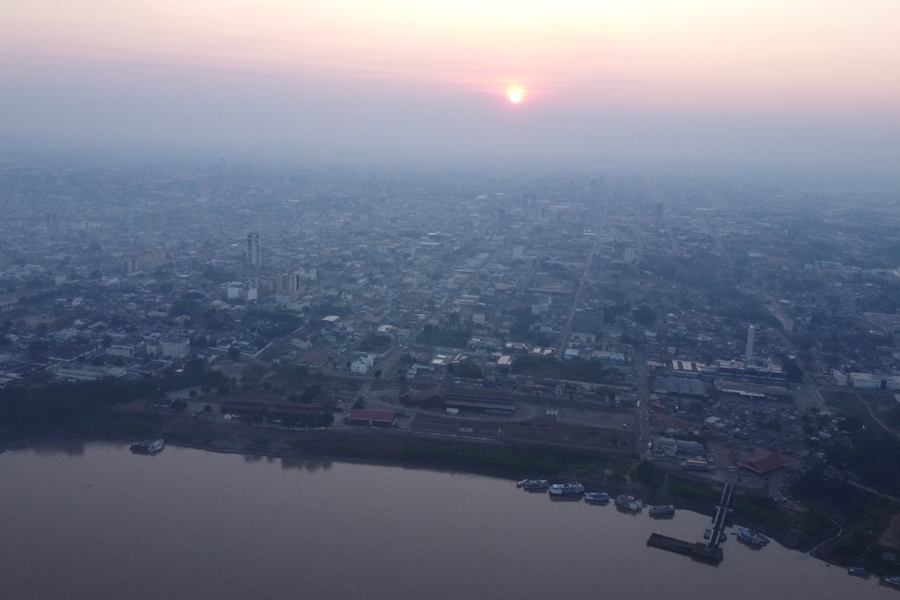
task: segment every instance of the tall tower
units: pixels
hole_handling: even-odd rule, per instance
[[[748,328],[745,355],[745,362],[748,366],[752,362],[753,356],[755,335],[756,331],[756,326],[751,324]]]
[[[262,266],[259,238],[259,233],[250,232],[247,237],[247,259],[250,264],[258,268]]]
[[[51,236],[55,235],[58,231],[58,217],[56,212],[47,212],[45,215],[47,235]]]
[[[657,228],[662,228],[665,222],[664,217],[664,206],[661,202],[657,202],[654,208],[655,224]]]

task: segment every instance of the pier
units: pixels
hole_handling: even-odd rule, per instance
[[[655,533],[653,533],[647,541],[647,545],[653,547],[688,556],[693,559],[700,560],[707,562],[718,563],[722,561],[723,557],[723,551],[717,546],[713,546],[698,542],[692,543]]]
[[[726,518],[733,493],[734,483],[726,483],[722,495],[716,514],[713,519],[713,528],[708,543],[696,542],[692,543],[655,533],[651,534],[647,542],[649,546],[688,556],[694,559],[718,564],[723,558],[723,552],[719,545],[722,537]]]
[[[725,519],[727,515],[733,492],[734,484],[729,482],[725,484],[720,502],[715,516],[713,519],[713,528],[707,545],[711,548],[718,548],[724,528]]]

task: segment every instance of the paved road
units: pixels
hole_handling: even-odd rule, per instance
[[[594,242],[588,255],[578,287],[573,298],[567,321],[566,326],[561,337],[560,345],[557,349],[557,359],[561,361],[564,360],[564,353],[568,345],[569,338],[571,334],[574,317],[578,309],[581,295],[593,261],[600,240],[600,236],[605,226],[608,212],[608,204],[604,209],[604,213],[601,219]]]

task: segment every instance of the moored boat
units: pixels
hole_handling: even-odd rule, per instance
[[[609,493],[603,492],[585,492],[584,497],[584,501],[591,503],[607,503],[610,499]]]
[[[752,545],[761,547],[769,543],[769,539],[765,536],[747,528],[740,527],[736,529],[738,538]]]
[[[864,577],[868,576],[868,570],[863,567],[849,567],[848,570],[848,574],[860,577]]]
[[[885,576],[883,579],[884,583],[893,586],[900,587],[900,576],[892,575],[890,576]]]
[[[545,480],[531,479],[527,479],[518,482],[517,487],[527,490],[542,490],[547,489],[550,485],[549,481]]]
[[[159,452],[164,449],[165,443],[163,439],[156,439],[154,440],[144,440],[133,443],[130,447],[132,452],[146,454],[154,454]]]
[[[637,499],[632,496],[623,494],[618,496],[615,501],[616,506],[628,511],[639,512],[643,507],[642,501]]]
[[[674,516],[675,512],[675,507],[672,505],[658,505],[650,507],[649,512],[650,517],[661,517]]]
[[[553,484],[549,486],[549,492],[551,495],[562,496],[577,495],[584,492],[584,486],[578,482],[573,481],[567,483]]]

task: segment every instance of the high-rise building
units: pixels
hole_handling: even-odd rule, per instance
[[[250,232],[247,237],[247,261],[256,268],[262,267],[259,237],[258,233]]]
[[[753,357],[754,345],[756,329],[756,326],[751,324],[748,328],[745,355],[745,362],[748,366],[752,363]]]
[[[45,215],[47,233],[50,235],[55,235],[58,231],[58,217],[56,212],[47,212]]]
[[[654,208],[655,222],[656,227],[660,228],[664,226],[664,206],[661,202],[657,202]]]

